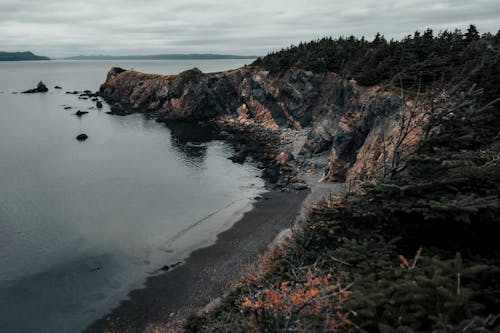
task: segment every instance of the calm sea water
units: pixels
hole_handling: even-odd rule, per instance
[[[185,126],[166,127],[140,115],[119,117],[106,114],[107,106],[100,111],[92,109],[93,103],[63,93],[68,90],[98,89],[110,67],[116,66],[154,73],[176,73],[196,66],[207,72],[236,68],[244,64],[245,60],[199,61],[152,61],[130,62],[102,61],[0,62],[0,332],[78,332],[125,299],[130,290],[139,287],[150,274],[158,274],[158,268],[186,257],[193,249],[208,245],[215,240],[218,233],[228,228],[251,207],[255,196],[264,191],[264,183],[258,178],[259,172],[254,166],[233,164],[228,158],[232,148],[220,141],[207,141],[202,129]],[[12,94],[35,86],[41,79],[51,90],[45,94]],[[73,138],[82,131],[89,135],[89,139],[81,144]],[[90,113],[80,118],[72,114],[79,109]],[[56,85],[62,86],[63,90],[51,89]],[[63,105],[72,106],[72,110],[64,110]]]

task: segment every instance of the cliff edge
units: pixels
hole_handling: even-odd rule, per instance
[[[331,72],[319,74],[297,69],[289,69],[277,75],[258,67],[244,67],[239,69],[224,72],[205,74],[195,68],[176,75],[165,75],[147,74],[113,67],[109,72],[106,81],[100,88],[100,95],[110,104],[112,113],[123,115],[140,112],[154,113],[158,118],[165,120],[179,120],[202,121],[214,119],[230,119],[243,124],[256,124],[270,131],[306,132],[306,140],[300,143],[298,160],[304,170],[311,168],[322,171],[326,181],[347,181],[370,178],[398,167],[397,162],[413,150],[421,137],[425,114],[410,102],[376,87],[361,87],[354,81],[348,81]]]

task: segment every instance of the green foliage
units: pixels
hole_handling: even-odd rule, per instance
[[[462,84],[447,86],[443,93],[435,99],[423,144],[407,161],[405,168],[393,177],[360,187],[340,197],[329,197],[312,206],[309,216],[291,244],[274,253],[265,273],[260,279],[248,283],[236,291],[221,308],[204,316],[191,318],[186,324],[187,332],[248,332],[255,328],[252,313],[242,308],[243,300],[266,289],[273,290],[285,281],[290,285],[304,284],[311,271],[317,276],[332,276],[336,286],[349,286],[350,295],[341,302],[332,299],[331,305],[320,307],[314,316],[302,317],[300,323],[277,327],[267,320],[258,330],[268,332],[294,332],[304,326],[307,332],[327,332],[318,317],[339,320],[337,309],[346,314],[356,313],[353,324],[348,320],[338,331],[386,333],[401,332],[465,332],[500,332],[500,250],[497,243],[500,229],[500,113],[495,98],[500,96],[499,87],[498,63],[490,59],[483,62],[480,70],[469,71]],[[350,63],[344,52],[368,52],[380,62],[370,70],[377,77],[391,57],[390,48],[413,43],[420,46],[400,56],[405,59],[413,59],[416,70],[442,71],[444,77],[451,75],[446,69],[458,65],[471,65],[458,58],[477,60],[478,54],[483,54],[482,60],[488,59],[488,45],[498,45],[500,36],[480,36],[472,25],[466,34],[445,32],[435,39],[430,31],[399,42],[387,42],[379,34],[373,42],[355,39],[324,40],[286,50],[260,60],[260,64],[273,63],[278,69],[298,64],[310,69],[334,68],[348,70],[360,70],[356,60]],[[321,55],[320,51],[344,54],[334,60]],[[443,47],[448,49],[444,58],[440,56]],[[478,82],[467,89],[463,87],[470,82]],[[346,50],[336,50],[339,45],[345,46]],[[430,48],[435,56],[429,61]],[[484,78],[493,78],[494,86]],[[317,50],[320,44],[328,46]]]
[[[293,67],[297,67],[315,72],[335,72],[348,79],[353,78],[362,85],[386,84],[400,88],[401,84],[404,88],[416,91],[431,87],[442,86],[456,79],[464,79],[467,73],[472,76],[473,81],[482,82],[485,86],[487,99],[500,92],[499,87],[500,61],[498,55],[500,48],[500,30],[496,35],[488,34],[480,35],[472,24],[464,35],[460,30],[440,32],[436,37],[431,29],[427,29],[423,33],[417,32],[404,38],[400,41],[394,40],[388,41],[378,33],[372,42],[363,38],[359,39],[353,36],[334,39],[330,37],[293,46],[257,59],[252,65],[265,67],[274,72],[279,72]]]

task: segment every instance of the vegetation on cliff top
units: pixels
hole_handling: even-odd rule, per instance
[[[432,29],[428,29],[423,32],[417,32],[400,40],[386,40],[383,35],[377,34],[372,41],[352,36],[333,39],[329,37],[289,47],[256,60],[253,65],[262,66],[272,71],[277,72],[296,67],[315,72],[335,72],[348,79],[355,79],[359,84],[368,86],[382,84],[416,90],[420,88],[442,87],[458,76],[470,75],[474,81],[486,84],[491,80],[496,81],[500,75],[500,67],[498,58],[500,50],[500,30],[495,35],[488,33],[480,35],[475,26],[471,25],[465,34],[461,30],[439,32],[436,36]],[[500,86],[491,83],[485,91],[486,95],[499,95]]]
[[[448,332],[500,332],[500,251],[497,240],[500,230],[500,116],[496,98],[500,97],[498,90],[498,48],[486,46],[500,35],[481,37],[471,28],[461,39],[467,42],[463,49],[476,49],[481,62],[463,72],[465,61],[454,62],[456,50],[449,47],[440,69],[449,68],[449,72],[443,71],[432,108],[429,136],[407,161],[404,170],[359,187],[341,196],[325,198],[310,208],[310,214],[288,243],[275,249],[263,258],[264,272],[258,276],[250,276],[224,300],[221,306],[205,315],[193,315],[185,323],[186,332]],[[322,41],[296,47],[313,52]],[[407,68],[419,67],[418,63],[409,62]],[[435,44],[431,41],[420,45],[427,48]]]

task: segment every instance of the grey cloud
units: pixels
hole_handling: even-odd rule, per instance
[[[182,1],[148,0],[88,0],[84,1],[60,0],[0,0],[0,49],[5,50],[32,50],[37,53],[52,56],[105,53],[110,54],[130,54],[208,52],[243,54],[263,54],[291,44],[327,36],[351,35],[372,37],[377,31],[389,38],[397,38],[428,27],[438,30],[460,28],[465,30],[470,23],[476,24],[480,31],[496,32],[500,27],[500,2],[496,0],[361,0],[348,2],[336,0],[311,0],[307,1],[287,0],[256,0],[252,1],[234,0],[186,0]]]

